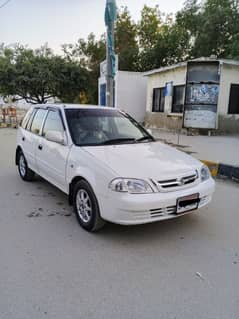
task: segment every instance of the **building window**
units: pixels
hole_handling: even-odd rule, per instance
[[[239,114],[239,84],[233,84],[231,85],[230,96],[229,105],[228,114]]]
[[[165,93],[165,88],[154,88],[153,91],[153,100],[152,111],[155,112],[164,112]]]
[[[182,113],[183,111],[184,104],[185,92],[185,86],[183,85],[179,86],[174,86],[173,91],[172,109],[172,113]]]

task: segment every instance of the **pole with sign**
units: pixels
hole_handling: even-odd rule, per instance
[[[114,106],[114,79],[116,72],[116,61],[114,43],[114,25],[117,18],[117,12],[116,1],[114,0],[107,0],[106,4],[105,13],[105,24],[107,28],[107,33],[106,54],[107,65],[106,84],[106,102],[107,106],[115,107]]]

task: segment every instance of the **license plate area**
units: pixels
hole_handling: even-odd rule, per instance
[[[199,204],[200,200],[199,198],[199,194],[197,193],[198,194],[194,194],[187,196],[179,198],[178,197],[177,204],[177,214],[180,214],[191,211],[198,209]]]

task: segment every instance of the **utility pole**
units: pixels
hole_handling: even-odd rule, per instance
[[[112,107],[114,107],[114,79],[116,72],[116,59],[115,55],[114,32],[114,28],[115,22],[117,18],[117,14],[116,1],[114,0],[107,0],[106,2],[105,15],[105,24],[107,28],[106,54],[107,67],[106,82],[106,105]]]
[[[107,67],[106,84],[106,106],[114,107],[114,78],[112,75],[112,71],[111,60],[108,48],[106,57],[107,63]]]

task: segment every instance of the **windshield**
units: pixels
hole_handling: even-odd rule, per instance
[[[100,108],[98,109],[66,109],[65,111],[68,124],[73,141],[76,145],[81,146],[115,145],[116,144],[125,144],[141,142],[153,141],[153,139],[142,126],[130,117],[119,111]]]

